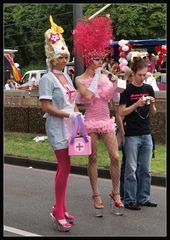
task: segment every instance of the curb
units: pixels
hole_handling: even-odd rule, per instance
[[[43,169],[56,171],[57,165],[56,163],[48,162],[44,160],[44,161],[33,159],[24,158],[12,156],[4,156],[4,163],[15,165],[23,166],[28,167],[32,166],[30,167],[36,168]],[[153,185],[165,187],[166,185],[166,177],[157,175],[152,175],[151,184]],[[86,175],[87,177],[87,167],[77,166],[72,165],[71,168],[71,173],[75,174]],[[107,169],[98,168],[98,177],[103,178],[110,179],[110,171]]]

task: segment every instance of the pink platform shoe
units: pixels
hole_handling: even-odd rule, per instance
[[[71,224],[66,221],[66,219],[57,220],[51,212],[50,215],[50,216],[53,223],[53,227],[56,228],[57,226],[57,230],[61,232],[66,232],[70,230],[72,226]]]
[[[66,219],[68,223],[73,224],[75,219],[75,216],[71,215],[67,212],[64,213],[65,219]],[[53,211],[55,208],[55,206],[53,206],[52,209]]]

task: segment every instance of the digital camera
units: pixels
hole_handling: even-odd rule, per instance
[[[150,96],[145,96],[147,97],[143,96],[143,100],[145,101],[146,105],[149,105],[150,103]]]

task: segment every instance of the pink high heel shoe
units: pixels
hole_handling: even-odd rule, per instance
[[[118,216],[122,216],[123,215],[123,211],[122,210],[124,207],[123,202],[122,204],[121,200],[117,200],[116,201],[115,196],[119,195],[120,197],[120,195],[121,194],[112,192],[108,195],[111,197],[111,212]]]
[[[66,221],[66,219],[57,220],[51,212],[50,215],[50,216],[52,220],[53,224],[53,225],[56,229],[57,226],[57,230],[61,232],[66,232],[70,230],[72,226],[71,224]]]
[[[68,223],[73,224],[75,219],[75,216],[67,214],[69,213],[67,212],[65,212],[64,215]]]
[[[109,195],[113,201],[115,206],[115,207],[120,208],[124,207],[123,203],[122,203],[120,199],[120,201],[116,201],[115,198],[115,196],[119,195],[120,197],[120,194],[118,193],[111,192]]]
[[[67,212],[64,213],[65,219],[66,219],[68,223],[73,224],[75,219],[75,216],[71,215]],[[52,209],[53,211],[55,208],[55,206],[53,206]]]

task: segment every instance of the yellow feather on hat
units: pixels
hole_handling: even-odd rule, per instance
[[[50,21],[52,30],[56,32],[56,33],[60,33],[59,34],[64,32],[64,29],[56,24],[55,24],[51,15],[50,16],[50,20],[49,18]]]

